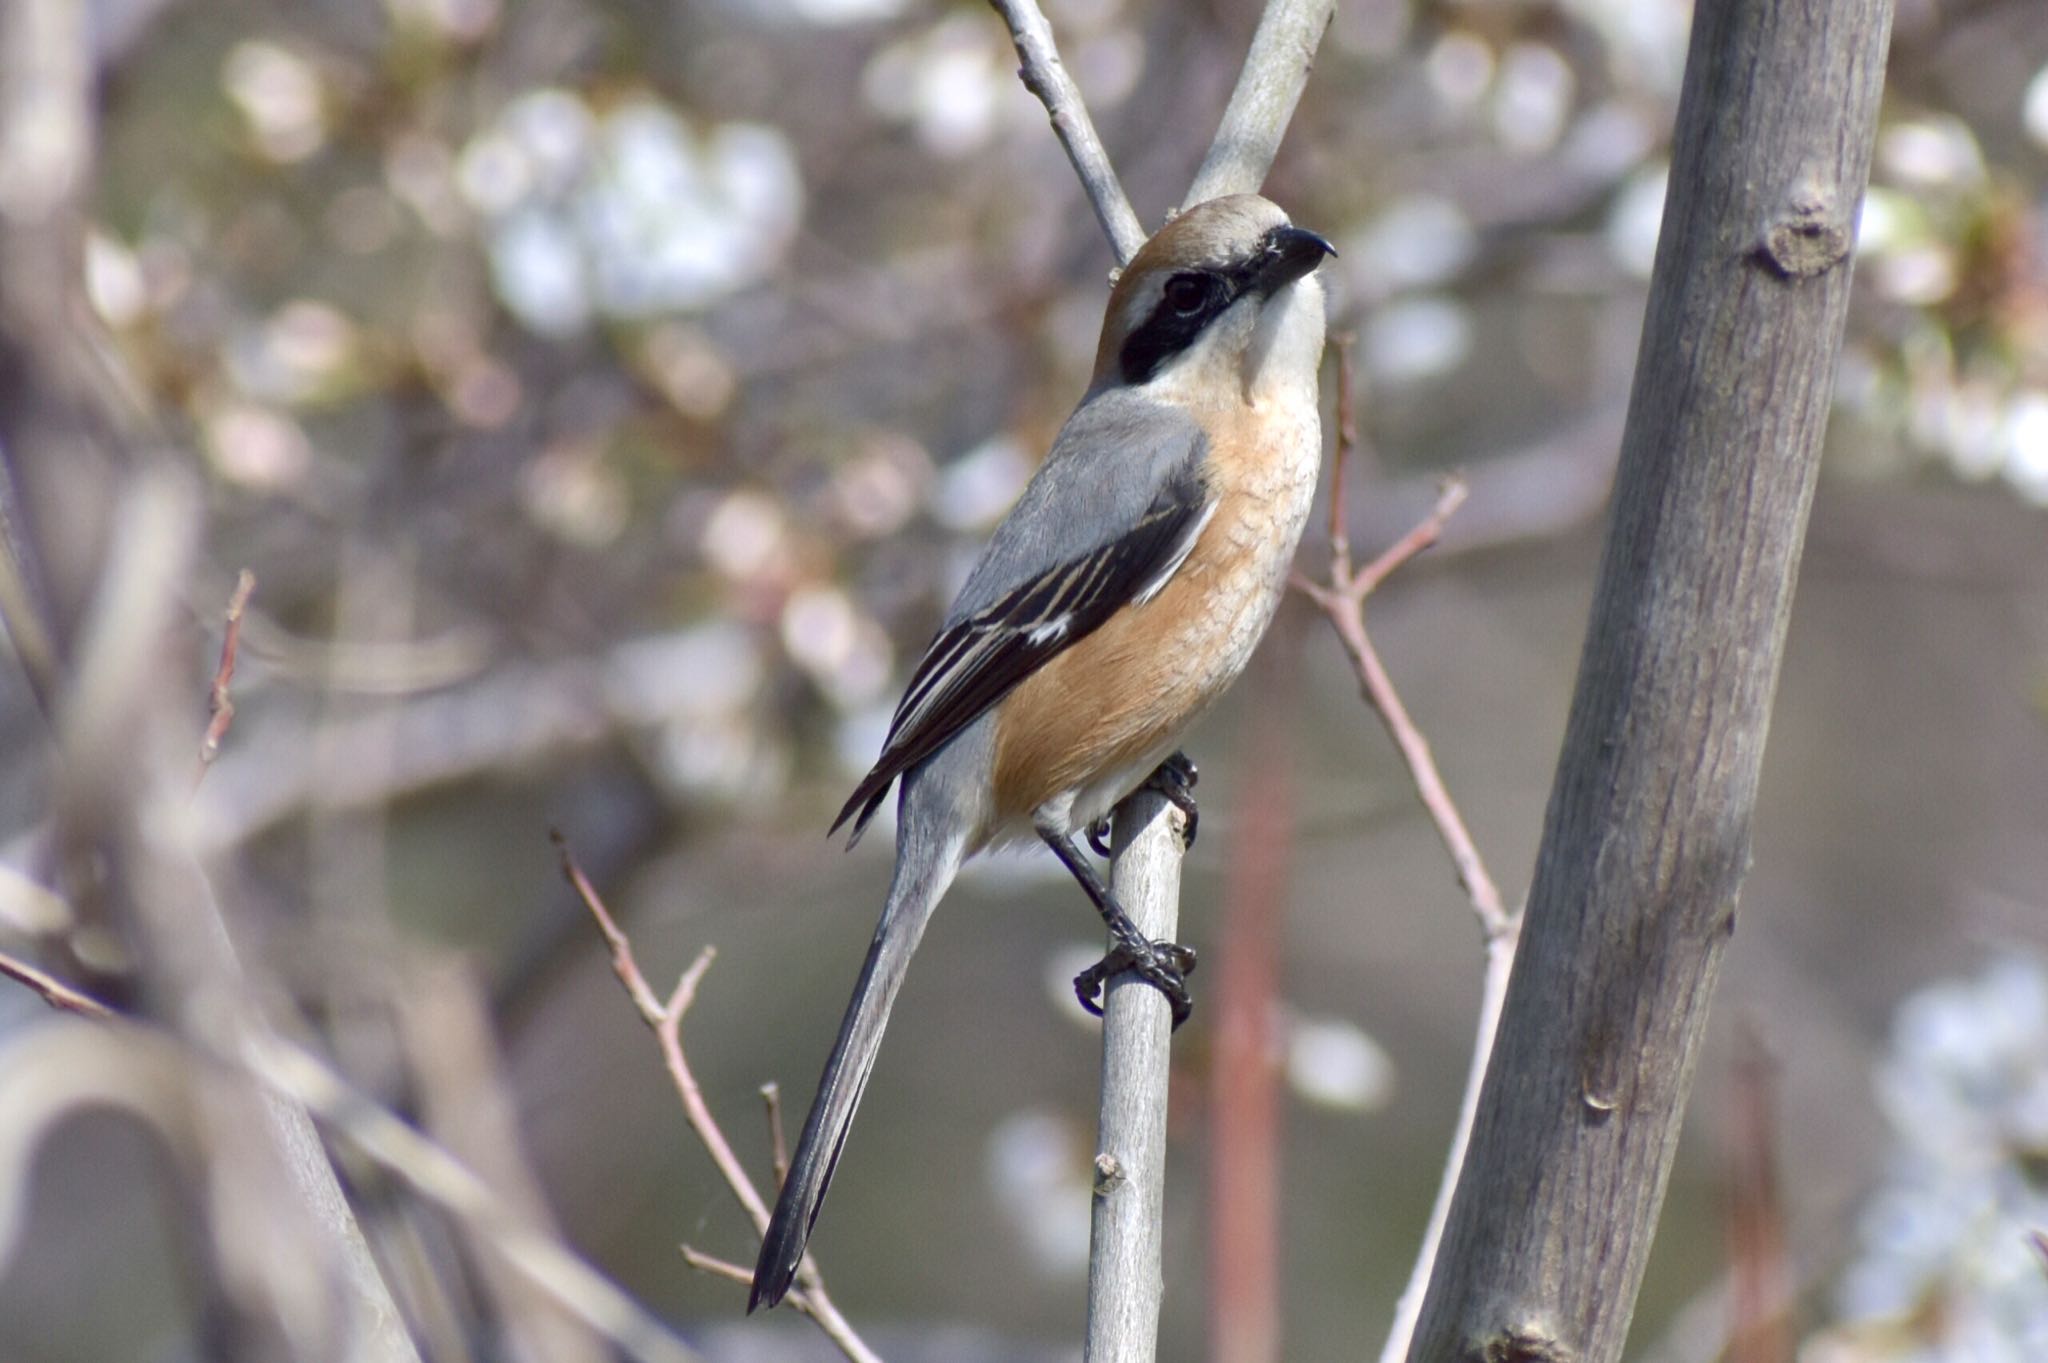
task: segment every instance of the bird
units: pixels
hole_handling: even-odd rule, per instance
[[[1326,319],[1317,268],[1335,248],[1265,198],[1247,193],[1204,201],[1177,214],[1130,259],[1110,290],[1090,385],[970,573],[905,687],[879,757],[833,822],[856,842],[893,786],[898,789],[897,854],[885,905],[765,1232],[747,1310],[778,1304],[791,1288],[917,942],[964,859],[993,847],[1041,842],[1057,855],[1108,923],[1113,948],[1075,987],[1092,1013],[1104,979],[1129,968],[1168,995],[1176,1026],[1187,1017],[1191,950],[1139,934],[1074,840],[1148,779],[1192,813],[1193,768],[1177,750],[1181,734],[1241,674],[1277,607],[1314,492],[1322,454],[1319,383]]]

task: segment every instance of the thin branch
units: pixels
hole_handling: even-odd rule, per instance
[[[761,1085],[760,1092],[763,1099],[774,1173],[778,1186],[787,1178],[789,1159],[781,1108],[779,1084],[770,1081]]]
[[[1216,135],[1184,203],[1189,206],[1226,194],[1258,192],[1271,168],[1306,83],[1318,47],[1335,11],[1335,0],[1270,0],[1252,39],[1249,54]]]
[[[1163,1196],[1171,1029],[1170,1008],[1163,993],[1128,970],[1110,981],[1103,1004],[1101,1093],[1091,1226],[1085,1359],[1089,1363],[1150,1363],[1155,1358],[1162,1297]],[[1115,809],[1111,890],[1143,937],[1156,941],[1172,941],[1177,928],[1185,816],[1154,792],[1142,788]]]
[[[680,1034],[682,1020],[694,1000],[698,986],[715,957],[715,948],[705,947],[686,970],[665,1002],[659,999],[640,968],[630,942],[558,832],[551,833],[564,876],[593,917],[610,950],[613,969],[639,1013],[655,1033],[667,1071],[683,1105],[686,1120],[759,1234],[765,1230],[770,1212],[713,1116],[689,1065]],[[798,1273],[799,1286],[787,1299],[813,1320],[840,1351],[857,1363],[882,1363],[831,1301],[813,1259],[807,1255]],[[737,1281],[751,1283],[752,1275],[685,1245],[681,1250],[690,1266],[722,1276],[738,1273]]]
[[[1436,506],[1427,517],[1365,567],[1348,573],[1335,562],[1329,583],[1317,583],[1296,574],[1292,584],[1322,609],[1349,653],[1366,699],[1382,720],[1406,762],[1419,797],[1452,858],[1462,885],[1489,941],[1513,933],[1512,917],[1440,775],[1427,740],[1415,725],[1372,644],[1364,620],[1364,598],[1389,575],[1435,542],[1444,524],[1466,497],[1462,481],[1447,481]]]
[[[1519,942],[1522,916],[1519,910],[1506,918],[1504,931],[1488,937],[1479,1011],[1458,1115],[1432,1207],[1406,1284],[1397,1300],[1393,1322],[1381,1352],[1380,1363],[1400,1363],[1406,1356],[1422,1309],[1476,1119],[1479,1102]]]
[[[13,979],[34,991],[52,1008],[103,1021],[115,1018],[118,1014],[101,1002],[64,983],[46,972],[6,953],[0,953],[0,974]]]
[[[1045,105],[1053,128],[1074,168],[1121,265],[1128,262],[1148,236],[1121,185],[1078,90],[1059,57],[1049,22],[1034,0],[990,0],[1010,30],[1021,63],[1019,74],[1027,89]]]
[[[199,769],[195,776],[195,785],[201,780],[217,756],[235,715],[230,689],[237,663],[243,618],[256,582],[253,572],[244,567],[240,573],[226,610],[222,649],[217,669],[209,690],[209,722],[200,746]]]
[[[1327,583],[1317,583],[1297,574],[1292,584],[1322,609],[1350,656],[1367,703],[1379,715],[1407,765],[1413,785],[1449,853],[1485,937],[1486,958],[1480,1006],[1460,1109],[1431,1213],[1408,1280],[1396,1304],[1394,1321],[1381,1353],[1381,1363],[1396,1363],[1406,1355],[1420,1314],[1470,1138],[1519,938],[1521,914],[1508,910],[1444,782],[1427,741],[1412,720],[1372,642],[1365,624],[1365,599],[1395,571],[1434,544],[1467,495],[1462,479],[1447,481],[1429,514],[1362,568],[1354,568],[1346,524],[1343,470],[1357,455],[1359,441],[1352,400],[1351,349],[1347,339],[1338,343],[1338,435],[1332,473],[1331,560]]]

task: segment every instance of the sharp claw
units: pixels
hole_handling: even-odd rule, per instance
[[[1086,838],[1089,845],[1098,855],[1106,859],[1110,858],[1114,855],[1110,845],[1111,829],[1111,818],[1106,815],[1091,823],[1086,831]]]
[[[1077,998],[1086,1012],[1097,1017],[1102,1016],[1102,995],[1108,978],[1132,969],[1165,996],[1171,1009],[1175,1030],[1187,1021],[1192,1012],[1192,1002],[1184,978],[1194,970],[1198,959],[1193,948],[1169,941],[1145,943],[1147,949],[1142,953],[1119,945],[1107,953],[1102,960],[1076,976],[1074,982]]]

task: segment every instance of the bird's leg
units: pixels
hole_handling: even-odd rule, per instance
[[[1182,812],[1185,819],[1182,841],[1184,849],[1192,847],[1198,834],[1199,810],[1192,792],[1200,777],[1195,763],[1183,751],[1175,751],[1138,787],[1156,792]],[[1099,856],[1108,859],[1114,854],[1110,844],[1111,816],[1106,814],[1088,826],[1085,835],[1090,846]]]
[[[1184,978],[1195,968],[1196,956],[1192,948],[1168,941],[1153,941],[1142,934],[1066,833],[1041,828],[1039,834],[1088,894],[1107,926],[1113,945],[1102,960],[1075,978],[1076,994],[1085,1010],[1100,1017],[1100,998],[1105,981],[1124,970],[1133,970],[1165,995],[1171,1007],[1175,1028],[1185,1022],[1193,1007]]]

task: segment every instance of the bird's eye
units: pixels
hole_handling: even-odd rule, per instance
[[[1165,302],[1179,315],[1188,316],[1197,312],[1202,308],[1208,297],[1208,282],[1199,274],[1183,273],[1172,276],[1167,282],[1164,289]]]

